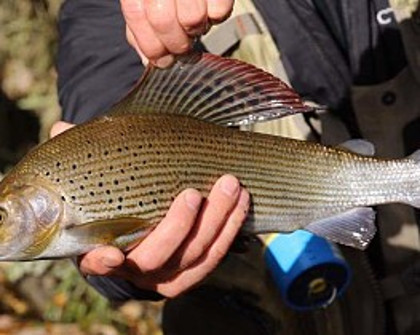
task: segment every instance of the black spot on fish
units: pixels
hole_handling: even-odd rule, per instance
[[[79,207],[79,211],[82,211],[84,209],[81,207]]]
[[[150,142],[148,145],[149,148],[152,148],[153,146],[152,142],[151,144]]]
[[[58,183],[60,183],[60,178],[57,178],[56,181]]]
[[[114,185],[118,185],[119,183],[119,181],[117,180],[115,180],[113,181]]]
[[[74,180],[70,179],[72,180],[69,180],[70,185],[71,184],[74,184]]]
[[[109,155],[109,151],[107,150],[105,151],[104,152],[105,157],[106,156]]]
[[[153,204],[155,204],[155,206],[158,202],[158,200],[157,199],[153,199]]]
[[[111,171],[115,168],[111,165],[109,168],[110,171],[111,169]]]
[[[125,170],[123,169],[122,169],[119,171],[123,174],[125,174]]]
[[[87,156],[88,159],[92,158],[92,154],[90,153],[88,153]]]
[[[88,175],[91,175],[92,173],[92,171],[90,169],[88,172]]]
[[[133,182],[135,180],[135,176],[130,176],[130,178]]]
[[[122,210],[122,206],[120,205],[118,205],[117,208],[118,210]]]
[[[50,172],[45,172],[45,176],[50,176]]]
[[[88,180],[88,176],[85,175],[84,178],[84,180]]]
[[[125,150],[127,150],[128,152],[129,148],[128,146],[127,146],[125,146]]]
[[[137,153],[133,153],[133,156],[136,157],[139,155]]]
[[[66,198],[63,196],[61,196],[61,200],[64,202],[66,202]]]
[[[139,167],[137,166],[135,166],[134,170],[137,171],[139,171]],[[144,164],[146,164],[145,162]]]
[[[113,203],[113,199],[109,199],[108,202],[108,203],[112,204],[110,203]]]
[[[71,196],[71,200],[75,201],[76,199],[76,197],[75,196]]]
[[[145,159],[143,162],[143,165],[146,165],[147,163],[147,161]]]
[[[92,191],[91,190],[89,194],[91,194],[89,195],[93,197],[94,195],[95,197],[95,193]]]
[[[106,194],[109,195],[111,194],[111,191],[110,190],[106,190]]]
[[[143,149],[143,145],[139,145],[138,148],[139,149]]]
[[[138,204],[140,207],[143,207],[144,205],[143,201],[139,201]]]
[[[85,189],[84,185],[80,185],[80,190],[84,190]]]
[[[61,166],[61,162],[57,162],[56,165],[56,167],[60,167]]]
[[[125,135],[125,133],[121,132],[120,133],[121,137],[124,137]]]
[[[105,176],[104,175],[103,173],[100,173],[100,176],[101,178]]]
[[[103,182],[99,182],[98,185],[99,187],[103,187]]]
[[[122,148],[118,148],[117,150],[120,154],[122,152]]]
[[[156,151],[156,154],[159,155],[162,153],[160,151]]]
[[[123,202],[123,197],[119,197],[118,200],[119,202]]]
[[[130,186],[126,186],[126,190],[127,192],[130,191]]]

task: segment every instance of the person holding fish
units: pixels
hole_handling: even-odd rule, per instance
[[[81,258],[79,264],[82,272],[86,274],[119,276],[123,278],[129,278],[130,282],[142,289],[154,291],[166,297],[175,297],[195,285],[214,269],[224,256],[245,219],[249,203],[249,193],[241,187],[238,180],[229,174],[217,181],[203,207],[201,194],[195,190],[186,190],[177,197],[164,220],[141,244],[125,256],[118,249],[110,247],[99,248]],[[166,67],[173,63],[175,55],[189,51],[195,38],[206,32],[213,23],[221,22],[229,16],[233,5],[233,0],[171,1],[155,1],[121,0],[121,6],[126,24],[127,39],[145,62],[149,61],[157,66]],[[66,117],[77,122],[85,121],[91,116],[81,113],[65,100],[63,109],[67,115],[73,110],[78,116]],[[57,123],[52,131],[53,136],[71,127],[70,124]],[[64,13],[71,13],[79,7],[75,2],[67,1],[64,5]],[[125,71],[125,75],[131,76],[130,86],[138,75],[139,68],[137,64],[132,71]],[[117,99],[123,97],[126,86],[117,93]],[[116,1],[112,2],[108,1],[110,8],[118,5]],[[62,22],[71,18],[62,17]],[[91,106],[86,106],[83,110],[88,110]],[[90,5],[88,0],[85,6]],[[130,54],[133,59],[136,55]]]
[[[356,20],[348,31],[338,24],[345,15],[333,15],[340,10],[321,1],[308,7],[306,1],[252,1],[266,21],[274,40],[281,46],[283,64],[294,87],[301,93],[333,110],[333,121],[329,120],[322,136],[325,143],[339,144],[345,132],[351,137],[367,137],[374,142],[382,155],[395,157],[404,155],[400,135],[390,134],[388,143],[376,138],[385,129],[394,129],[384,122],[390,118],[389,110],[396,106],[394,87],[379,90],[381,96],[369,101],[365,86],[386,82],[396,76],[405,83],[410,74],[402,71],[407,63],[393,13],[387,1],[372,0],[368,2],[375,10],[371,20]],[[150,62],[156,67],[167,68],[173,64],[177,56],[188,52],[199,37],[207,32],[212,25],[226,20],[232,11],[234,0],[112,0],[102,1],[100,7],[95,0],[67,0],[61,12],[60,23],[61,38],[58,63],[60,100],[64,111],[64,120],[71,123],[58,123],[51,132],[53,136],[77,124],[101,115],[127,94],[138,79],[143,67],[139,61],[139,55],[144,63]],[[113,300],[174,298],[192,289],[210,274],[221,262],[246,219],[250,199],[249,193],[233,175],[225,175],[216,182],[205,200],[197,190],[187,188],[176,197],[164,219],[141,243],[125,254],[113,247],[100,247],[79,258],[78,265],[90,283],[106,296]],[[263,328],[267,329],[267,315],[240,303],[228,293],[208,290],[215,300],[219,299],[215,309],[220,309],[232,323],[240,334],[259,334]],[[204,39],[200,48],[228,53],[261,28],[250,26],[242,16],[233,35],[228,28],[216,37],[217,43]],[[404,236],[397,239],[410,242],[406,253],[383,244],[389,268],[399,269],[412,259],[418,234],[411,233],[412,224],[410,229],[400,228]],[[199,314],[210,310],[214,302],[201,290],[190,299],[182,300],[192,304]],[[356,22],[369,22],[369,27],[381,43],[361,38],[365,35],[351,29],[361,26]],[[398,209],[392,214],[380,210],[380,217],[390,217],[389,221],[413,221]],[[376,49],[371,53],[342,54],[348,48],[355,50]],[[403,130],[407,143],[417,137],[408,127]],[[356,213],[363,217],[371,217],[373,212],[366,210]],[[407,124],[415,119],[417,109],[413,108]],[[365,9],[362,5],[353,11],[363,16]],[[219,301],[235,300],[228,308]],[[242,36],[243,40],[227,39],[223,36]],[[409,93],[417,85],[402,85]],[[391,124],[396,125],[401,119],[400,113]],[[380,65],[374,72],[368,64]],[[378,54],[388,56],[382,63]],[[349,85],[355,84],[350,98]],[[223,328],[219,333],[234,333]],[[132,48],[127,47],[124,35]],[[379,117],[379,110],[383,110],[383,117]],[[410,162],[417,161],[415,154]],[[408,60],[415,59],[408,53]]]

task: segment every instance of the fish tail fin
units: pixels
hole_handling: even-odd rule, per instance
[[[407,157],[407,159],[413,162],[415,166],[415,169],[413,175],[414,177],[411,184],[409,185],[412,187],[412,191],[410,196],[408,199],[407,204],[416,208],[420,208],[420,150],[418,150],[413,153]]]

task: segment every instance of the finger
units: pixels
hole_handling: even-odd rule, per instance
[[[198,284],[214,270],[226,254],[235,237],[236,237],[246,217],[249,206],[249,194],[246,190],[241,190],[241,194],[237,205],[217,238],[206,253],[200,258],[200,260],[191,267],[182,272],[171,280],[156,284],[154,289],[158,292],[170,298],[174,297],[190,289]]]
[[[75,126],[76,125],[68,123],[61,121],[57,121],[59,122],[54,123],[50,131],[50,136],[51,138],[56,136],[61,133]]]
[[[205,0],[198,0],[194,1],[188,0],[176,0],[176,9],[179,23],[185,32],[190,36],[198,36],[202,34],[206,31],[207,27],[207,5]]]
[[[186,238],[194,225],[201,205],[202,197],[198,191],[191,189],[182,192],[175,200],[168,212],[166,216],[158,226],[134,249],[127,255],[127,260],[133,266],[139,269],[143,272],[149,272],[157,270],[163,266],[179,247]]]
[[[207,0],[207,7],[208,17],[212,23],[219,23],[227,19],[230,15],[233,9],[233,5],[234,1],[232,0]]]
[[[147,18],[159,39],[170,53],[175,54],[181,54],[190,50],[192,41],[183,29],[178,20],[175,0],[144,0],[145,10]]]
[[[186,240],[171,260],[171,266],[181,269],[186,268],[204,254],[211,244],[214,241],[225,224],[227,219],[237,203],[240,189],[239,181],[234,177],[230,175],[225,175],[217,181],[203,206],[196,224]]]
[[[81,272],[87,275],[110,275],[113,271],[124,263],[125,258],[123,254],[119,249],[112,247],[107,246],[95,249],[83,256],[79,257],[79,265]]]
[[[145,9],[143,4],[143,0],[121,0],[121,7],[126,23],[133,35],[135,42],[134,43],[136,50],[140,50],[147,58],[154,61],[168,54],[168,51],[156,34],[153,27],[150,24],[146,15]],[[131,38],[131,43],[133,46],[133,42]]]
[[[130,28],[126,24],[126,37],[130,45],[135,49],[137,53],[140,57],[143,65],[146,66],[149,62],[148,58],[146,57],[137,44],[136,40],[133,33]]]

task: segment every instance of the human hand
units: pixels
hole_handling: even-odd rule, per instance
[[[166,67],[170,65],[174,62],[174,55],[182,54],[190,50],[194,39],[208,31],[212,24],[224,21],[230,14],[233,8],[233,4],[234,0],[120,0],[122,10],[126,23],[126,33],[128,41],[135,49],[142,59],[144,64],[148,58],[153,64],[159,67]]]
[[[153,290],[167,297],[174,297],[197,285],[215,268],[225,255],[246,218],[250,198],[248,192],[241,187],[237,179],[229,175],[225,175],[218,180],[205,201],[197,190],[189,189],[181,192],[174,201],[166,216],[158,226],[135,248],[125,255],[119,249],[112,247],[100,247],[79,258],[79,265],[82,273],[92,275],[117,276],[128,280],[141,289]],[[52,129],[51,137],[73,126],[59,121]]]

